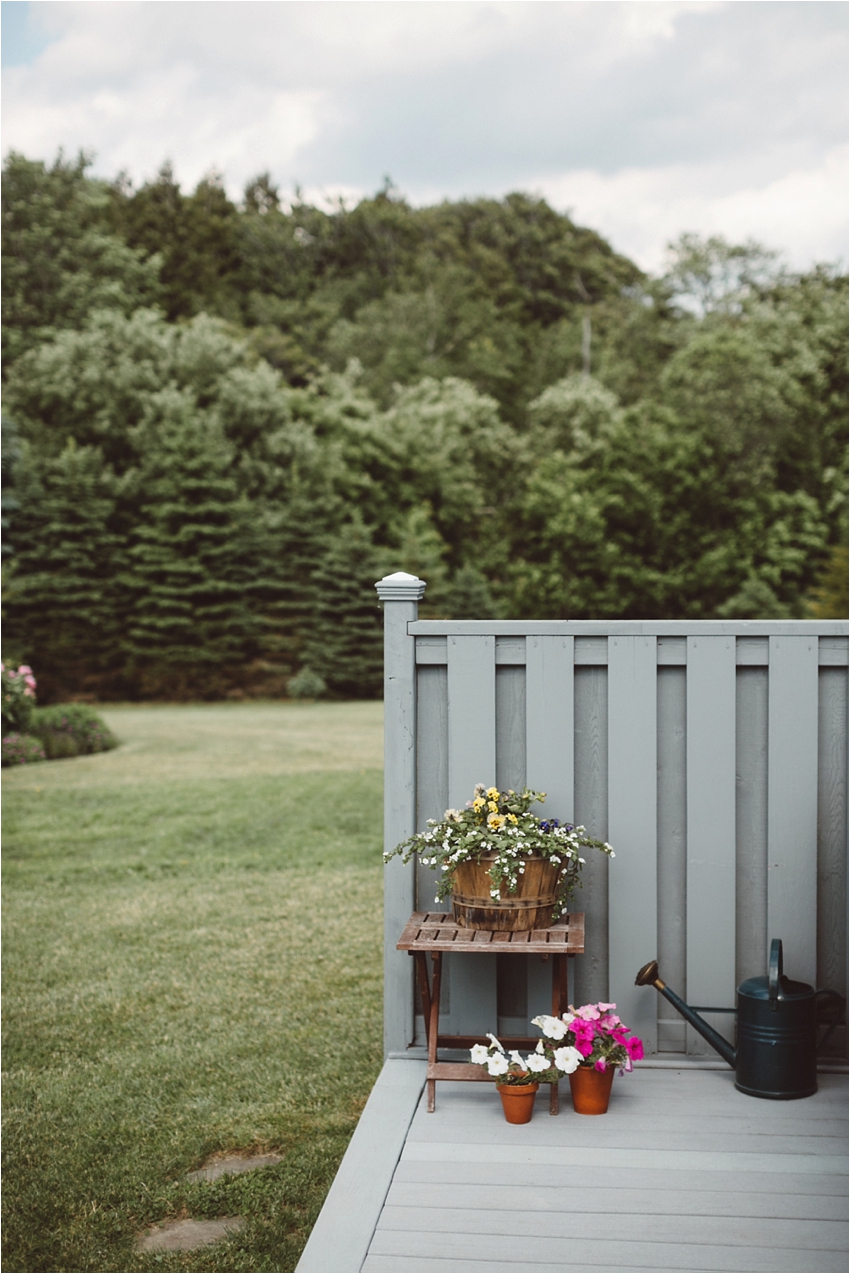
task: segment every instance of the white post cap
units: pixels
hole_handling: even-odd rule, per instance
[[[376,582],[375,586],[379,597],[382,601],[418,601],[423,597],[426,587],[426,582],[418,577],[402,571],[399,571],[388,575]]]

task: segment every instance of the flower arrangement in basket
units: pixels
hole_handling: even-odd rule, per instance
[[[520,794],[478,784],[464,810],[448,809],[441,820],[429,820],[427,831],[415,834],[384,855],[386,861],[399,854],[405,863],[417,852],[421,863],[439,871],[436,895],[437,903],[452,894],[455,917],[461,925],[473,928],[530,929],[550,927],[554,919],[566,913],[584,861],[579,851],[592,847],[613,858],[612,845],[587,836],[585,828],[555,819],[545,820],[530,812],[531,803],[544,801],[546,794],[525,788]]]

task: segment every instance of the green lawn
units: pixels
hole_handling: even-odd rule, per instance
[[[382,704],[261,704],[113,707],[102,713],[123,744],[116,752],[4,770],[4,1271],[293,1270],[381,1062],[381,802]],[[139,1228],[164,1218],[237,1215],[249,1220],[240,1236],[194,1253],[135,1256],[132,1243]],[[280,1165],[214,1183],[188,1184],[184,1178],[213,1152],[280,1150]],[[335,937],[344,929],[349,952],[343,961]]]

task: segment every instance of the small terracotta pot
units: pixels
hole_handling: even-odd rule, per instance
[[[531,1121],[535,1097],[539,1086],[538,1081],[528,1084],[519,1085],[505,1084],[497,1084],[496,1086],[501,1098],[506,1119],[509,1124],[524,1124]]]
[[[599,1115],[607,1113],[613,1081],[615,1068],[608,1065],[605,1071],[599,1072],[592,1066],[579,1066],[569,1077],[573,1106],[576,1113],[586,1115]]]

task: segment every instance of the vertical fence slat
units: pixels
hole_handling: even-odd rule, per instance
[[[823,667],[819,674],[819,759],[818,826],[818,938],[817,985],[831,987],[847,998],[848,804],[847,667]],[[844,1025],[826,1048],[834,1055],[846,1054],[847,1029]]]
[[[445,666],[420,666],[417,670],[417,831],[426,830],[427,820],[441,817],[448,803],[447,675]],[[436,874],[433,869],[417,864],[416,910],[429,910],[435,907]]]
[[[817,973],[817,787],[818,741],[818,637],[814,635],[771,637],[769,649],[768,772],[768,940],[782,938],[786,972],[794,979],[814,984]]]
[[[687,743],[686,736],[687,705],[686,668],[682,666],[659,666],[657,680],[658,728],[658,957],[662,978],[683,997],[687,998],[686,920],[687,910],[687,795],[686,772]],[[659,1051],[685,1052],[685,1023],[664,998],[658,996]]]
[[[766,970],[765,953],[767,949],[767,874],[768,710],[768,666],[744,666],[737,669],[736,794],[736,985],[748,977],[763,975]]]
[[[535,807],[536,812],[568,821],[576,821],[574,795],[574,638],[570,636],[530,635],[526,638],[526,784],[533,789],[547,792],[545,807]],[[537,957],[528,960],[527,978],[529,1015],[551,1012],[551,978],[548,964],[542,964]],[[575,906],[582,910],[585,899],[581,896]]]
[[[603,665],[575,667],[574,688],[575,739],[574,750],[575,820],[585,826],[593,839],[608,840],[608,724],[607,667]],[[585,912],[585,954],[575,960],[575,1004],[609,1000],[609,959],[608,888],[610,866],[607,857],[596,853],[589,856],[582,875],[582,888],[578,898],[578,907]]]
[[[526,638],[526,782],[530,788],[547,792],[545,814],[567,820],[574,820],[574,681],[573,670],[574,640],[572,636],[533,635]]]
[[[496,776],[495,717],[495,638],[487,635],[449,636],[447,653],[448,665],[449,804],[454,807],[462,807],[472,796],[474,785],[478,782],[493,784]]]
[[[448,636],[447,658],[448,696],[449,805],[460,808],[470,799],[476,782],[494,783],[496,774],[495,637],[487,635]],[[450,991],[451,1013],[444,1030],[480,1035],[492,1030],[497,1018],[496,956],[449,959],[447,971]]]
[[[736,648],[733,636],[699,636],[688,636],[687,649],[687,992],[691,1003],[735,1007],[736,772]],[[711,1024],[734,1042],[734,1027],[730,1018],[718,1016]],[[695,1050],[689,1041],[689,1051],[708,1052],[706,1043],[694,1033]]]
[[[655,636],[610,636],[608,643],[608,773],[609,787],[608,832],[617,855],[609,871],[609,989],[623,1019],[644,1040],[648,1053],[657,1049],[657,1005],[646,989],[633,986],[638,967],[657,954],[657,657]]]
[[[496,666],[496,743],[495,784],[502,790],[510,789],[521,790],[526,781],[526,676],[523,666]]]

